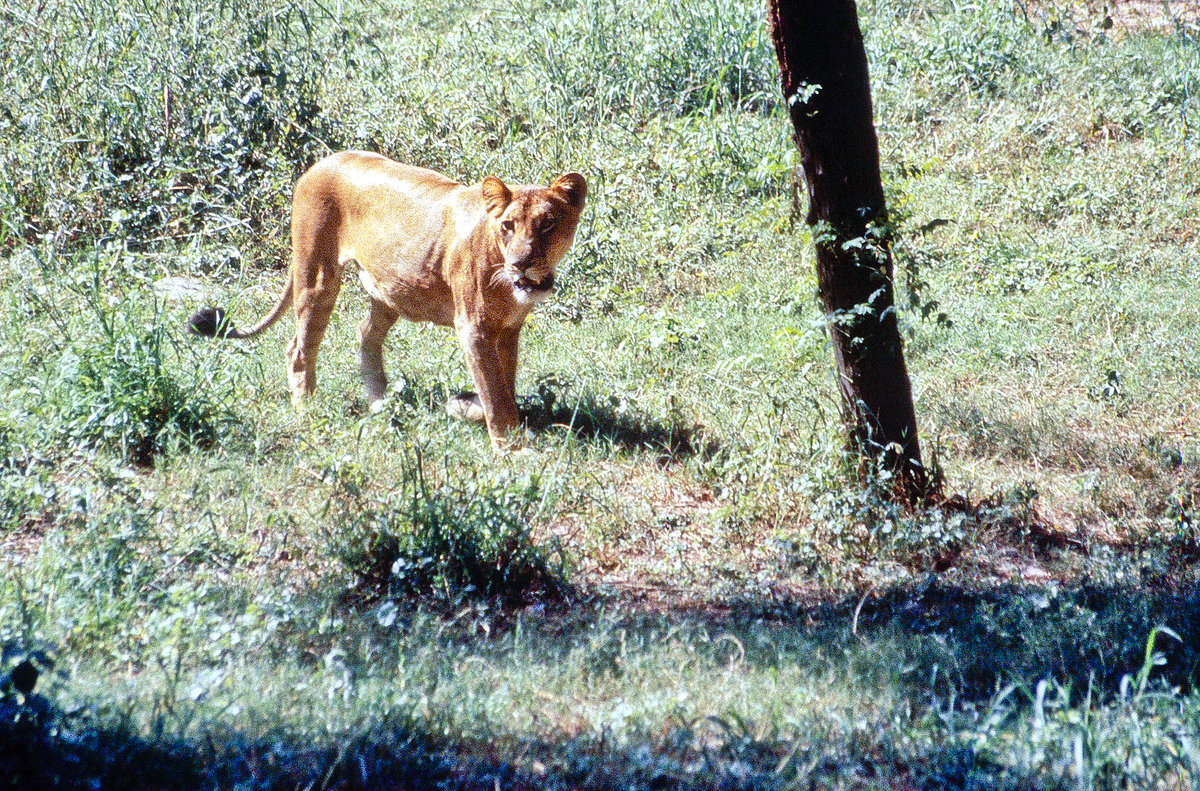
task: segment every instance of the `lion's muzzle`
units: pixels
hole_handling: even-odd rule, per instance
[[[519,303],[526,304],[540,302],[549,296],[555,284],[555,278],[553,274],[549,274],[539,280],[532,277],[526,272],[517,273],[513,271],[510,275],[514,299]]]

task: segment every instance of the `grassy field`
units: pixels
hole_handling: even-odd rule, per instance
[[[926,459],[944,477],[947,502],[916,514],[899,509],[845,457],[830,352],[814,293],[813,251],[762,3],[693,0],[670,4],[559,0],[233,4],[51,1],[0,10],[0,774],[11,788],[1200,788],[1200,598],[1196,590],[1200,467],[1200,22],[1188,3],[1121,3],[1111,18],[1083,4],[861,1],[886,189],[897,232],[897,288]],[[400,323],[386,347],[394,392],[381,414],[368,411],[355,368],[355,331],[367,302],[350,283],[322,348],[318,396],[303,414],[290,408],[283,363],[288,320],[253,342],[209,343],[186,335],[186,318],[203,303],[225,304],[243,326],[273,303],[286,267],[289,187],[315,158],[341,148],[367,148],[474,183],[488,174],[523,183],[578,169],[589,179],[589,203],[554,297],[527,324],[518,381],[532,455],[494,457],[484,431],[446,416],[444,400],[470,383],[456,339],[443,329]]]

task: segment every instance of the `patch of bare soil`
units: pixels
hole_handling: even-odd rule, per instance
[[[1035,18],[1050,19],[1066,17],[1081,35],[1104,31],[1116,38],[1135,32],[1152,31],[1171,33],[1182,28],[1197,32],[1200,27],[1200,4],[1194,0],[1073,0],[1064,4],[1045,0],[1018,0],[1018,5],[1032,22]]]
[[[36,556],[43,542],[45,533],[41,523],[32,522],[22,529],[6,534],[0,540],[0,559],[5,567]]]
[[[1200,24],[1200,6],[1191,0],[1111,0],[1108,5],[1108,16],[1112,19],[1114,28],[1129,30],[1162,29],[1173,29],[1180,25],[1193,26]]]

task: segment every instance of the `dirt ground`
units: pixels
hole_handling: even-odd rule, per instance
[[[1182,27],[1195,34],[1200,31],[1200,0],[1073,0],[1067,3],[1049,2],[1045,0],[1015,0],[1017,8],[1032,21],[1038,18],[1051,18],[1056,15],[1068,17],[1081,32],[1108,31],[1111,36],[1118,37],[1133,32],[1151,30],[1170,32]]]

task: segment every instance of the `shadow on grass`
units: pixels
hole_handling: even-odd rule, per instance
[[[654,453],[659,464],[665,465],[698,455],[715,453],[718,449],[711,440],[702,439],[698,428],[653,419],[641,412],[636,405],[615,396],[603,397],[587,390],[573,392],[575,388],[552,377],[541,379],[535,393],[519,398],[519,416],[529,430],[540,433],[565,430],[582,442],[610,446],[621,451]],[[399,409],[393,411],[392,424],[399,430],[406,430],[403,409],[414,408],[429,412],[441,412],[452,397],[477,397],[474,392],[452,392],[443,384],[429,384],[418,378],[408,378],[397,375],[393,388]],[[366,404],[360,404],[360,409],[365,413]]]
[[[712,453],[715,449],[710,442],[701,441],[698,429],[655,420],[641,413],[636,406],[614,396],[603,398],[589,391],[571,394],[566,386],[549,377],[538,384],[538,392],[522,399],[520,406],[521,417],[529,429],[536,432],[566,430],[582,441],[610,445],[620,450],[656,453],[660,464],[667,464],[683,458]]]
[[[925,687],[937,666],[943,691],[966,703],[988,700],[1002,684],[1015,683],[1032,687],[1042,678],[1069,684],[1076,696],[1116,694],[1125,676],[1136,676],[1146,662],[1148,641],[1161,659],[1149,678],[1191,692],[1200,680],[1200,591],[1192,587],[1182,590],[1082,583],[1071,586],[1007,586],[970,588],[940,584],[932,578],[924,584],[899,586],[815,604],[783,600],[748,599],[695,610],[681,617],[696,618],[734,633],[763,629],[791,631],[800,639],[818,646],[850,646],[889,643],[902,653],[912,687]],[[1154,632],[1164,626],[1175,635]]]
[[[365,736],[318,745],[280,737],[250,741],[234,731],[202,730],[193,740],[156,740],[140,735],[134,726],[87,711],[66,713],[35,693],[19,703],[11,698],[0,699],[0,772],[5,788],[37,790],[54,788],[111,790],[156,789],[371,789],[523,789],[536,787],[508,763],[462,750],[452,750],[398,727],[381,728]]]
[[[128,722],[103,721],[88,712],[65,713],[35,693],[19,703],[0,697],[0,775],[9,789],[93,789],[97,791],[225,789],[322,789],[326,791],[425,791],[431,789],[531,791],[628,791],[632,789],[781,789],[788,786],[778,768],[789,759],[789,745],[777,739],[732,738],[721,744],[708,743],[698,747],[695,725],[678,727],[664,737],[640,737],[609,745],[607,735],[524,744],[520,753],[522,765],[496,757],[499,750],[485,742],[453,743],[390,724],[347,739],[330,736],[322,745],[278,736],[249,740],[235,731],[200,728],[189,741],[144,737]],[[816,782],[851,779],[870,778],[914,779],[930,788],[960,787],[979,776],[980,761],[960,748],[929,747],[918,757],[887,754],[836,741],[827,735],[813,739],[821,757],[807,766],[807,775]]]
[[[819,787],[860,787],[864,780],[902,788],[1021,787],[1021,781],[957,741],[952,728],[924,745],[853,740],[835,730],[786,739],[711,717],[677,722],[665,733],[586,736],[500,747],[481,738],[452,740],[430,735],[424,722],[380,723],[362,732],[315,743],[277,734],[251,737],[225,726],[193,727],[187,740],[154,739],[131,723],[128,713],[65,712],[23,680],[20,695],[8,677],[0,680],[0,774],[15,788],[122,788],[531,789],[765,789],[786,787],[797,778],[790,756],[802,755],[806,781]],[[697,636],[697,651],[722,666],[732,643],[744,651],[737,663],[764,668],[784,662],[809,667],[819,676],[841,662],[856,679],[876,675],[884,685],[897,684],[918,711],[927,706],[967,711],[994,698],[1000,685],[1012,683],[1031,691],[1040,679],[1054,679],[1095,706],[1118,697],[1125,677],[1136,676],[1146,662],[1147,641],[1159,626],[1169,627],[1180,639],[1159,634],[1153,648],[1164,656],[1149,682],[1194,690],[1200,663],[1200,597],[1196,592],[1081,584],[1068,588],[1003,587],[975,590],[931,583],[813,604],[754,598],[718,606],[666,611],[597,596],[591,603],[553,614],[497,613],[499,618],[520,620],[524,640],[545,644],[548,660],[595,635],[598,622],[621,634],[643,633],[676,640]],[[446,639],[459,643],[481,633],[474,625],[449,625]],[[700,733],[708,720],[720,724],[725,734],[717,741]],[[735,640],[710,639],[719,633]]]

